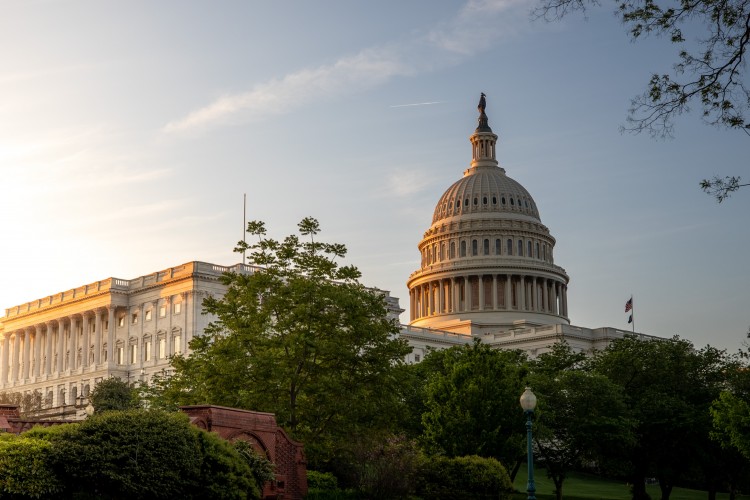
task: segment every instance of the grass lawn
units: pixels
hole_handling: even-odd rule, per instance
[[[568,500],[630,500],[630,492],[628,486],[623,482],[603,479],[592,475],[573,473],[563,482],[563,499]],[[539,500],[547,500],[554,499],[554,483],[547,478],[544,469],[535,469],[535,475],[536,495]],[[675,487],[669,500],[706,500],[708,495],[703,491],[680,488]],[[514,500],[527,499],[526,491],[527,472],[525,466],[518,471],[514,485],[517,490],[523,492],[515,495]],[[661,495],[658,485],[648,485],[646,489],[653,500],[659,500]],[[717,495],[717,500],[727,500],[729,496],[721,493]],[[750,495],[738,495],[736,499],[750,500]]]

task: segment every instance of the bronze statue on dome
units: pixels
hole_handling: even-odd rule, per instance
[[[484,114],[486,106],[486,98],[485,100],[486,95],[482,92],[481,95],[480,100],[478,106],[478,111],[483,114]]]

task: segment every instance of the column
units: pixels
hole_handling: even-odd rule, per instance
[[[100,307],[94,311],[94,340],[90,343],[94,344],[94,364],[97,365],[101,362],[102,346],[102,314],[104,311],[104,309]],[[86,364],[90,366],[91,362],[87,360]]]
[[[558,283],[553,281],[552,286],[552,310],[553,314],[559,314],[559,306],[557,300],[558,295],[557,291]]]
[[[90,348],[89,331],[90,330],[89,323],[89,317],[85,311],[82,315],[82,346],[81,367],[89,367],[89,352]]]
[[[42,353],[41,346],[41,342],[42,332],[41,325],[35,325],[34,328],[35,329],[34,336],[34,363],[33,378],[39,378],[41,370]]]
[[[464,279],[465,294],[464,292],[465,300],[465,311],[471,311],[473,306],[472,295],[473,291],[471,285],[470,276],[465,276]]]
[[[485,309],[485,301],[484,292],[485,292],[484,288],[483,275],[479,275],[478,278],[478,283],[479,291],[478,295],[479,303],[479,310],[482,311]]]
[[[548,284],[547,279],[543,280],[543,304],[544,310],[545,312],[549,312],[550,308],[549,307],[549,295]]]
[[[492,309],[495,310],[498,308],[497,297],[497,275],[493,274],[492,277]]]
[[[519,310],[526,310],[526,296],[527,292],[526,287],[525,276],[522,275],[519,282],[521,291],[519,303]]]
[[[511,292],[512,275],[506,275],[505,292],[505,310],[512,310],[512,290]]]
[[[95,311],[95,329],[94,338],[95,336],[94,345],[94,364],[98,366],[101,362],[102,340],[102,324],[101,317],[105,309],[101,308],[97,308]]]
[[[77,341],[78,337],[77,326],[77,321],[74,316],[70,316],[70,325],[69,356],[68,367],[71,372],[76,369],[77,349]]]
[[[20,331],[14,332],[13,345],[13,360],[11,365],[12,369],[11,376],[11,382],[15,384],[18,380],[18,374],[20,359],[19,360],[20,350]]]
[[[108,312],[107,347],[107,363],[111,366],[115,362],[114,358],[115,340],[115,311],[116,307],[110,304]],[[126,318],[127,323],[128,318]]]
[[[48,321],[46,324],[46,331],[45,338],[46,348],[45,374],[48,378],[52,372],[53,346],[53,331],[52,322]]]
[[[23,351],[22,374],[22,379],[25,380],[29,379],[30,368],[31,362],[30,350],[31,338],[31,332],[29,328],[25,328],[23,331],[23,337],[24,347]]]
[[[428,293],[428,315],[432,315],[435,313],[435,309],[434,290],[433,282],[429,282],[427,285]]]
[[[415,298],[414,289],[412,288],[409,292],[410,308],[409,313],[410,311],[410,321],[412,321],[416,318],[414,318],[415,303]],[[170,335],[171,337],[171,332]]]
[[[457,301],[456,286],[457,286],[456,282],[455,277],[450,278],[451,297],[450,305],[451,303],[451,308],[450,312],[455,313],[458,309]]]
[[[10,357],[9,358],[10,340],[9,335],[2,334],[2,356],[0,359],[0,385],[4,385],[8,383],[8,372]]]
[[[565,284],[562,288],[562,292],[563,312],[563,316],[568,317],[568,313],[567,294],[567,287]]]
[[[445,289],[444,284],[442,279],[441,279],[439,280],[438,281],[438,297],[437,295],[438,303],[438,312],[439,314],[443,314],[444,304],[444,291]]]
[[[65,345],[64,342],[64,328],[63,317],[57,320],[58,325],[57,332],[57,341],[58,345],[57,352],[57,372],[61,374],[64,370]]]
[[[539,308],[537,280],[537,278],[533,276],[531,285],[532,299],[532,308],[533,310],[538,312]]]

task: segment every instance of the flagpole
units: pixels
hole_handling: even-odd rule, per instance
[[[634,306],[633,295],[631,292],[631,307],[632,327],[632,332],[635,333],[635,325]]]
[[[246,243],[247,221],[246,223],[246,193],[243,193],[243,243]],[[246,257],[245,253],[246,253],[243,246],[243,262],[242,260],[243,267],[246,263]]]

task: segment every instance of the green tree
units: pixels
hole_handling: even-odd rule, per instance
[[[709,346],[697,351],[689,341],[680,338],[643,340],[633,336],[616,340],[604,350],[596,354],[593,360],[594,371],[607,377],[622,388],[629,414],[635,421],[635,442],[624,457],[629,463],[634,500],[647,499],[643,478],[654,475],[659,479],[662,500],[668,500],[675,483],[683,479],[700,455],[706,451],[701,446],[711,429],[709,408],[713,400],[717,398],[725,382],[727,369],[730,363],[726,353]]]
[[[257,243],[249,245],[239,242],[237,252],[249,251],[248,262],[258,266],[249,274],[227,274],[222,279],[228,290],[222,298],[204,300],[204,310],[218,318],[206,329],[206,334],[191,341],[191,357],[176,356],[173,360],[174,376],[157,380],[156,395],[149,396],[155,405],[208,403],[275,413],[279,421],[294,437],[303,441],[311,463],[316,466],[332,457],[338,447],[346,444],[351,434],[390,425],[398,413],[391,409],[398,404],[399,365],[410,350],[405,341],[397,339],[398,324],[388,317],[384,297],[376,291],[367,289],[358,280],[361,274],[354,266],[339,266],[336,260],[345,256],[346,248],[340,244],[323,243],[315,240],[321,229],[316,219],[306,218],[299,225],[300,236],[290,235],[281,242],[267,237],[263,222],[249,222],[247,231],[258,238]]]
[[[110,411],[94,415],[79,424],[68,424],[46,428],[36,427],[19,437],[39,447],[41,455],[36,457],[37,461],[45,460],[36,474],[46,480],[45,488],[53,488],[62,498],[136,499],[169,498],[211,498],[234,499],[260,498],[260,492],[248,463],[232,445],[215,434],[208,433],[191,425],[185,414],[139,409],[122,411]],[[54,475],[54,481],[49,481],[43,473]],[[5,473],[0,460],[0,479]]]
[[[632,422],[628,417],[621,388],[603,375],[588,372],[585,353],[574,353],[567,343],[561,342],[553,345],[552,350],[539,356],[533,363],[530,384],[538,398],[534,436],[540,459],[544,462],[547,475],[554,483],[557,500],[563,499],[563,483],[570,471],[579,469],[588,463],[600,462],[610,454],[624,451],[633,441]]]
[[[633,40],[652,34],[662,37],[677,46],[677,60],[671,71],[652,74],[645,91],[632,100],[625,130],[636,132],[646,131],[657,137],[672,136],[675,117],[687,112],[694,103],[700,107],[703,120],[709,124],[742,131],[750,136],[750,88],[747,70],[747,52],[750,45],[750,4],[744,0],[614,0],[617,14],[622,20]],[[600,0],[540,0],[534,16],[556,21],[574,11],[582,11],[600,4]],[[720,202],[745,185],[738,176],[717,177],[701,180],[700,187]]]
[[[89,401],[96,411],[100,413],[106,411],[135,409],[141,407],[139,392],[134,386],[119,378],[113,376],[99,382],[91,392],[89,396]]]
[[[11,404],[19,407],[19,413],[22,417],[34,415],[37,412],[43,408],[43,400],[41,392],[37,390],[28,393],[12,392],[0,392],[0,404]]]
[[[525,455],[525,430],[523,413],[518,402],[527,374],[527,360],[525,354],[519,351],[505,351],[493,349],[477,340],[473,344],[430,353],[426,358],[437,370],[429,375],[425,389],[426,411],[423,415],[424,434],[423,439],[427,449],[433,453],[443,453],[451,457],[474,455],[497,458],[510,472],[513,479]]]
[[[730,373],[728,388],[722,392],[719,398],[712,404],[711,408],[714,430],[713,437],[725,447],[734,448],[750,460],[750,367],[747,363],[743,363]]]

